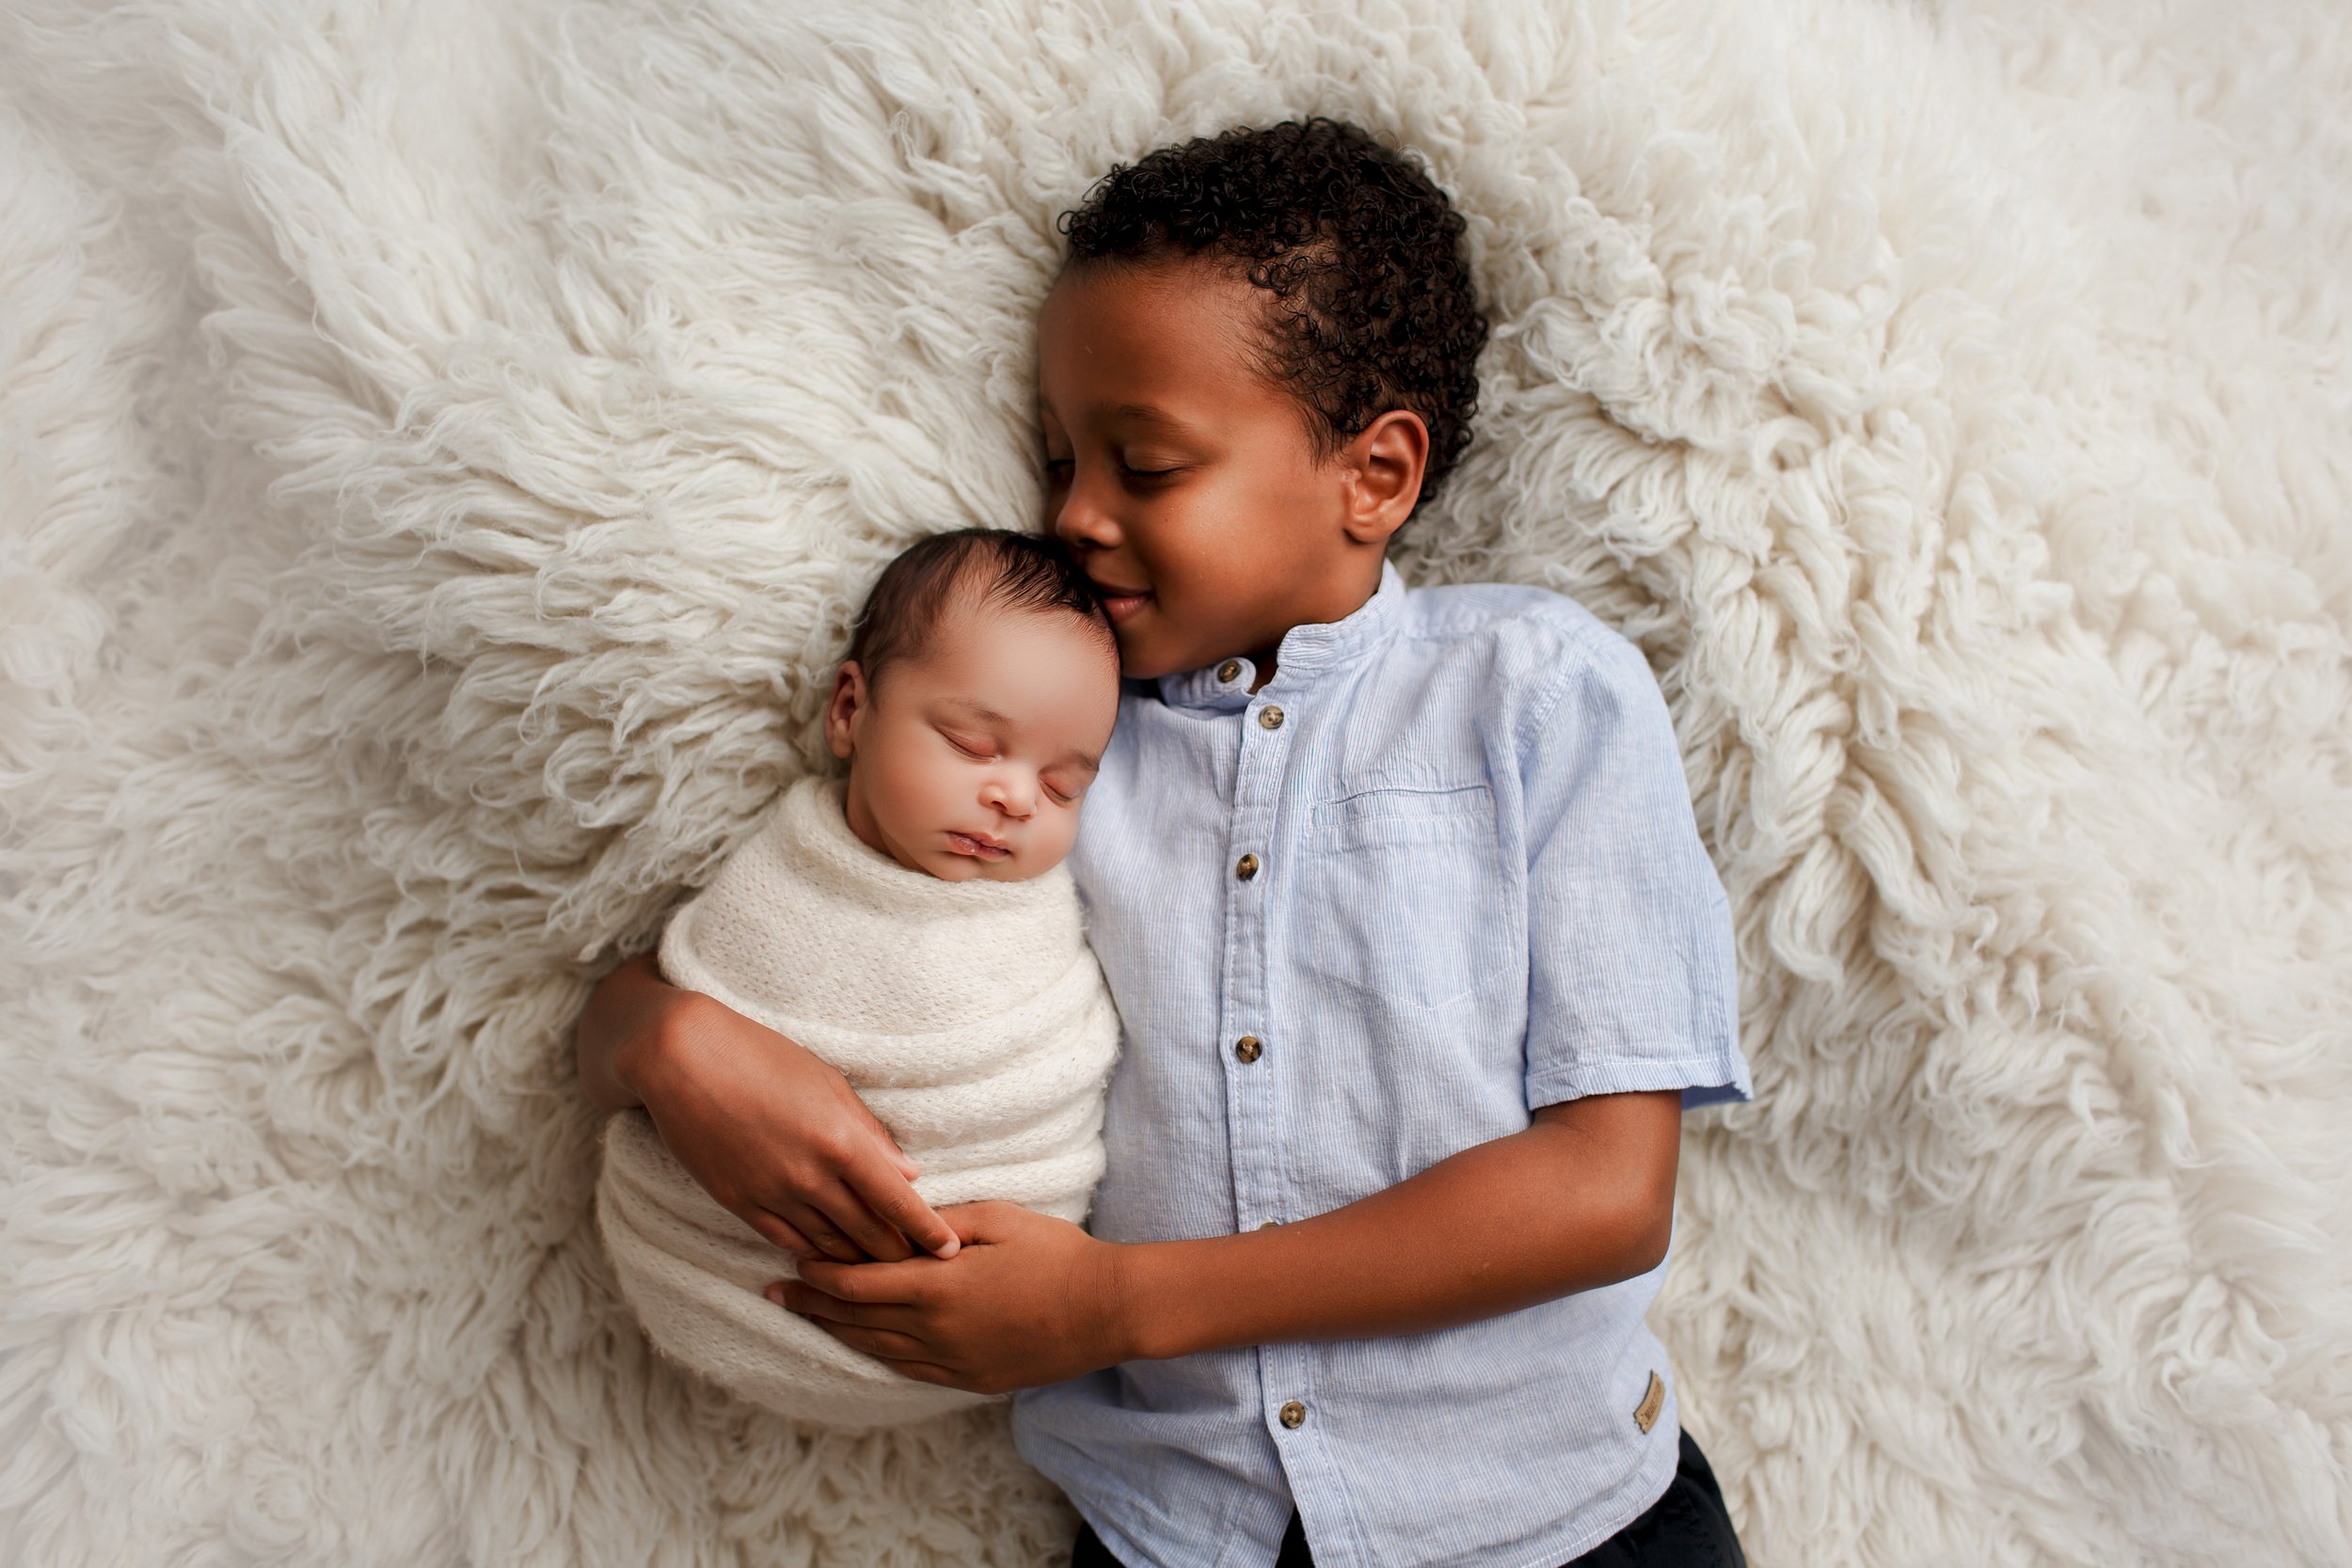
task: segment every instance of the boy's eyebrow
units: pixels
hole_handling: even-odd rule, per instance
[[[1116,415],[1155,424],[1179,432],[1188,429],[1184,420],[1153,405],[1136,403],[1118,404],[1112,411]]]

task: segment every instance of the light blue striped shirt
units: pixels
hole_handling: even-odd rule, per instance
[[[1104,1124],[1109,1162],[1090,1223],[1095,1235],[1120,1242],[1207,1237],[1318,1214],[1386,1188],[1464,1148],[1526,1129],[1532,1107],[1596,1093],[1683,1088],[1685,1106],[1747,1097],[1727,904],[1698,837],[1668,712],[1640,652],[1571,601],[1540,590],[1488,585],[1408,591],[1391,566],[1375,596],[1346,620],[1292,630],[1262,691],[1245,659],[1130,687],[1071,862],[1125,1030]],[[1666,1356],[1643,1322],[1664,1264],[1636,1278],[1450,1330],[1373,1339],[1269,1345],[1121,1366],[1019,1396],[1014,1423],[1022,1454],[1060,1485],[1129,1568],[1270,1565],[1295,1506],[1320,1568],[1554,1568],[1645,1513],[1673,1477],[1678,1428]],[[1646,1433],[1635,1418],[1655,1371],[1667,1393]]]

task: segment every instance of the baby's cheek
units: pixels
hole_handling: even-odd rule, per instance
[[[1073,810],[1060,814],[1062,819],[1054,824],[1050,832],[1041,836],[1041,841],[1033,847],[1031,876],[1042,875],[1065,860],[1074,842],[1076,828],[1076,814]]]

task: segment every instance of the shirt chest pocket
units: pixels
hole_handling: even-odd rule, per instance
[[[1424,1011],[1457,1004],[1518,974],[1524,932],[1515,884],[1504,873],[1492,793],[1484,783],[1454,787],[1388,787],[1364,790],[1316,804],[1309,827],[1307,873],[1294,959],[1309,976],[1395,1010]]]

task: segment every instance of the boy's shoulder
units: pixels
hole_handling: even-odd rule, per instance
[[[1413,634],[1436,638],[1470,638],[1502,629],[1518,629],[1534,635],[1578,641],[1618,636],[1574,599],[1554,591],[1528,584],[1487,582],[1410,587],[1406,593],[1406,623]]]
[[[1407,591],[1399,641],[1442,662],[1467,661],[1481,666],[1491,680],[1505,688],[1551,691],[1597,679],[1610,684],[1638,675],[1645,681],[1651,679],[1645,658],[1634,644],[1575,600],[1542,587],[1505,583],[1470,583],[1418,588]]]

